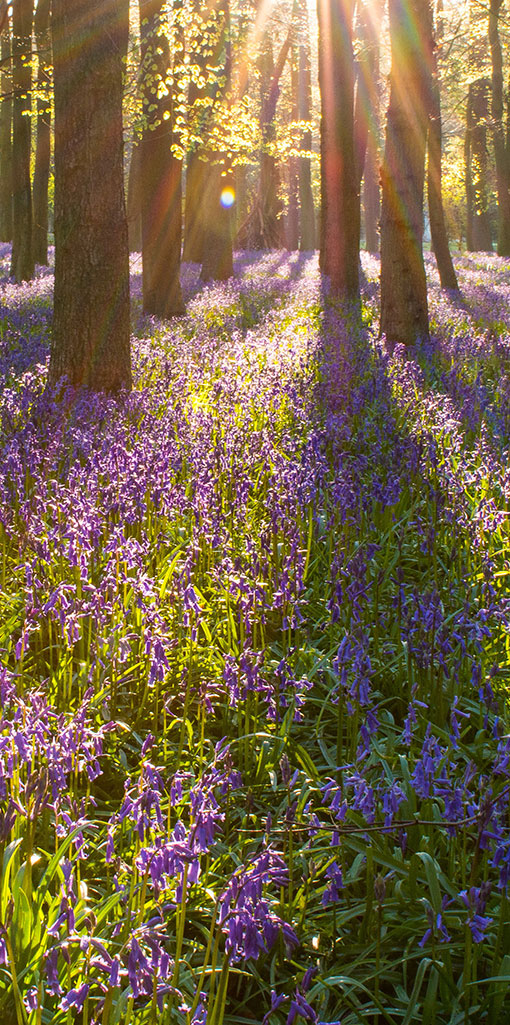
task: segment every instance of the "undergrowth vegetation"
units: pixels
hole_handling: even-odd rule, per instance
[[[461,299],[439,291],[431,264],[432,341],[418,350],[387,355],[376,331],[377,262],[365,256],[362,312],[337,309],[322,292],[315,257],[273,253],[239,258],[235,280],[199,291],[195,267],[184,268],[188,315],[171,325],[140,317],[135,293],[134,392],[117,398],[44,391],[50,324],[51,275],[46,271],[30,285],[1,284],[0,632],[2,717],[0,727],[0,1020],[8,1025],[113,1025],[323,1022],[440,1025],[507,1022],[510,1005],[509,589],[510,295],[509,265],[496,257],[459,259]]]

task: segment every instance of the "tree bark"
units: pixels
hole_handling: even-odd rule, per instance
[[[71,387],[111,392],[131,386],[129,302],[129,268],[127,222],[124,196],[122,118],[122,35],[128,15],[128,0],[63,0],[53,0],[52,31],[54,62],[55,126],[55,283],[53,334],[48,382],[54,386],[64,375]]]
[[[303,122],[310,122],[312,116],[311,109],[312,104],[311,93],[311,60],[308,12],[306,0],[302,0],[299,7],[300,25],[300,33],[298,75],[298,112],[299,120]],[[299,156],[299,195],[300,217],[300,249],[304,251],[313,250],[315,246],[315,214],[311,178],[311,159],[306,156]],[[306,130],[303,134],[301,140],[301,149],[306,152],[311,152],[312,146],[312,134],[310,130]]]
[[[442,131],[440,93],[432,13],[427,24],[429,31],[427,45],[430,73],[430,91],[427,144],[428,148],[427,186],[428,204],[432,245],[435,256],[442,288],[458,291],[458,283],[450,251],[442,198]]]
[[[3,26],[0,36],[0,58],[1,62],[0,85],[0,91],[2,98],[0,104],[0,240],[4,242],[12,241],[13,226],[12,205],[12,90],[11,67],[11,38],[10,23],[7,13],[7,6],[5,5],[3,16]]]
[[[488,168],[487,127],[489,116],[489,100],[490,84],[487,79],[481,78],[469,84],[466,117],[465,155],[467,216],[466,239],[468,251],[492,251],[492,240],[488,206],[488,185],[487,176]]]
[[[492,123],[498,198],[498,238],[497,251],[500,256],[510,257],[510,147],[508,143],[508,124],[506,132],[504,121],[503,72],[503,61],[499,30],[499,16],[503,0],[490,0],[489,15],[489,37],[492,66]]]
[[[319,82],[321,98],[321,244],[320,265],[324,273],[329,276],[332,293],[347,301],[355,300],[359,295],[360,198],[356,166],[354,132],[354,86],[353,29],[354,0],[347,0],[339,5],[333,0],[318,0],[319,31]]]
[[[390,79],[390,97],[387,115],[385,147],[382,176],[381,247],[381,313],[380,332],[390,349],[397,343],[410,344],[429,335],[426,275],[423,258],[423,203],[429,86],[424,47],[428,0],[389,0],[392,65]]]
[[[11,274],[17,282],[33,278],[35,267],[33,253],[33,219],[30,168],[31,146],[31,72],[33,0],[15,0],[13,7],[12,22],[13,31],[12,54],[13,88],[13,135],[12,139],[13,195],[13,241],[11,267]]]
[[[33,241],[34,259],[39,264],[46,265],[48,261],[48,190],[50,166],[51,88],[50,68],[51,60],[50,11],[50,0],[38,0],[34,21],[35,37],[38,56],[36,148],[33,187]]]
[[[185,310],[179,278],[182,224],[182,163],[172,154],[172,88],[164,95],[158,95],[171,72],[171,58],[168,40],[161,30],[165,7],[165,0],[140,0],[141,55],[142,59],[141,86],[144,117],[145,121],[141,144],[142,268],[143,311],[164,318],[183,314]]]

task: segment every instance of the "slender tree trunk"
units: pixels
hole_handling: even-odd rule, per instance
[[[297,250],[299,246],[299,168],[298,157],[292,155],[289,160],[288,171],[288,206],[286,220],[286,248],[291,251]],[[298,49],[294,39],[291,49],[291,92],[292,98],[291,121],[295,123],[299,120],[299,82]]]
[[[489,116],[489,100],[490,84],[487,79],[483,78],[470,83],[468,91],[465,149],[467,220],[467,251],[492,251],[492,241],[488,205],[488,170],[487,127]]]
[[[228,160],[224,154],[216,154],[207,167],[202,206],[204,233],[201,273],[201,281],[225,280],[233,275],[232,228],[232,209],[227,200],[227,189],[233,194],[234,176]],[[231,85],[231,64],[230,9],[229,0],[221,0],[216,7],[217,29],[216,44],[213,48],[212,66],[223,70],[225,83],[221,92],[227,95]],[[221,99],[219,87],[215,87],[212,98],[213,104]]]
[[[200,152],[203,147],[202,139],[205,120],[203,102],[206,91],[191,80],[188,92],[188,102],[191,113],[192,123],[191,127],[194,138],[192,149],[188,152],[186,164],[186,176],[183,259],[192,262],[201,263],[203,252],[203,220],[202,201],[207,174],[208,164],[205,159],[201,159]],[[201,73],[206,75],[207,58],[202,46],[193,55],[193,63],[199,67]]]
[[[186,171],[185,216],[185,226],[183,260],[200,263],[202,259],[204,246],[203,241],[203,223],[202,200],[207,176],[209,168],[207,162],[201,159],[198,150],[188,153]]]
[[[390,348],[396,343],[411,344],[429,334],[426,278],[423,257],[423,204],[429,85],[429,78],[424,45],[427,35],[428,0],[389,0],[392,63],[382,180],[381,247],[381,316],[380,331]]]
[[[141,148],[139,140],[135,139],[132,146],[129,166],[127,196],[127,210],[129,251],[138,253],[142,251],[141,197]]]
[[[36,44],[38,53],[37,106],[37,125],[35,162],[33,184],[33,246],[35,262],[44,265],[48,263],[48,190],[50,166],[51,86],[50,71],[51,57],[50,16],[50,0],[38,0],[34,23]]]
[[[490,0],[489,15],[489,37],[492,65],[492,121],[498,197],[498,242],[497,251],[500,256],[510,256],[510,148],[507,141],[504,122],[503,73],[503,61],[499,30],[499,16],[503,0]]]
[[[12,241],[13,226],[12,207],[12,89],[11,66],[11,41],[10,22],[5,7],[4,14],[3,28],[0,37],[0,58],[1,62],[0,85],[0,91],[2,98],[0,102],[0,240],[6,242]]]
[[[355,133],[358,182],[360,187],[363,179],[363,206],[366,249],[373,254],[379,251],[378,225],[380,210],[379,167],[379,127],[380,85],[379,38],[382,14],[381,3],[375,0],[369,4],[365,2],[359,7],[358,28],[361,44],[358,67],[355,109]]]
[[[53,334],[48,383],[55,385],[64,375],[71,386],[111,392],[131,385],[130,350],[128,238],[124,195],[122,119],[122,36],[128,16],[128,0],[52,0],[52,30],[54,61],[55,121],[55,286]]]
[[[283,207],[280,198],[280,173],[276,159],[271,150],[275,135],[275,118],[277,105],[280,94],[280,81],[292,44],[294,31],[295,3],[288,32],[275,63],[272,42],[268,29],[264,34],[259,61],[261,102],[260,125],[262,144],[260,163],[260,175],[258,189],[253,206],[240,233],[244,243],[253,248],[280,248],[283,243]]]
[[[16,281],[30,280],[34,274],[35,267],[33,255],[33,224],[30,167],[31,145],[31,69],[33,0],[14,0],[12,21],[13,31],[12,56],[13,82],[13,141],[12,145],[13,187],[13,240],[11,272]]]
[[[306,0],[302,0],[299,7],[300,27],[299,58],[298,73],[298,115],[300,122],[310,122],[312,116],[311,109],[311,61],[308,13]],[[300,217],[300,250],[307,251],[315,248],[315,216],[311,177],[311,159],[306,156],[299,156],[299,195]],[[306,130],[303,134],[301,140],[301,149],[306,152],[311,152],[312,146],[312,134],[310,130]]]
[[[359,296],[359,262],[360,202],[354,143],[354,90],[353,27],[354,0],[347,0],[341,5],[332,0],[318,0],[319,29],[319,81],[321,102],[321,268],[330,278],[332,293],[344,299],[353,300]]]
[[[204,195],[203,214],[204,242],[200,277],[202,281],[225,280],[233,276],[232,229],[232,212],[230,207],[223,205],[222,198],[225,189],[233,187],[233,174],[225,173],[220,164],[211,163],[207,169],[207,181]]]
[[[172,87],[166,95],[158,95],[171,72],[171,58],[168,40],[161,30],[165,9],[165,0],[140,0],[141,53],[142,57],[142,95],[145,124],[141,144],[142,250],[143,278],[143,311],[166,319],[185,312],[179,277],[180,268],[182,204],[182,163],[173,156],[171,148],[173,139],[172,118]]]
[[[191,79],[188,89],[188,98],[189,118],[188,127],[191,138],[191,145],[186,157],[186,174],[184,226],[183,260],[201,264],[204,248],[204,233],[202,204],[208,172],[208,161],[204,144],[208,118],[210,113],[207,107],[207,92],[205,86]],[[208,12],[206,7],[200,7],[199,0],[195,0],[193,14],[196,21],[196,29],[190,41],[190,59],[204,82],[207,76],[207,66],[210,59],[210,26],[208,22]]]
[[[458,283],[450,251],[442,199],[442,131],[440,94],[437,62],[432,13],[430,12],[427,46],[430,74],[430,92],[427,142],[428,146],[427,188],[430,225],[432,243],[442,288],[458,290]]]

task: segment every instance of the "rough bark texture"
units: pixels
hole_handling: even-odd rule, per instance
[[[55,118],[55,286],[53,334],[49,376],[50,384],[56,384],[64,375],[73,387],[112,391],[131,385],[130,350],[128,241],[123,176],[121,33],[128,15],[127,0],[68,0],[53,0],[52,27],[54,62]]]
[[[0,241],[8,242],[12,241],[13,224],[12,209],[12,103],[11,92],[12,88],[11,69],[11,43],[10,26],[6,7],[4,11],[3,29],[0,35],[0,58],[1,62],[0,85],[0,91],[2,98],[0,102]]]
[[[12,142],[13,194],[13,241],[11,267],[11,275],[19,282],[32,279],[35,269],[32,238],[33,224],[30,170],[31,142],[31,68],[33,0],[16,0],[13,7],[12,23],[13,29],[12,51],[13,87],[13,138]]]
[[[43,265],[48,263],[48,189],[50,165],[51,85],[50,75],[51,53],[50,22],[50,0],[38,0],[34,22],[36,45],[38,56],[36,148],[33,184],[33,249],[35,262]]]
[[[353,29],[354,0],[339,4],[332,0],[318,0],[319,26],[319,82],[321,97],[321,247],[320,260],[321,268],[330,278],[332,292],[343,299],[352,300],[359,296],[359,260],[360,204],[359,189],[356,167],[354,135],[354,66],[352,41]]]
[[[168,40],[160,30],[165,8],[164,0],[140,0],[141,54],[142,58],[141,87],[145,122],[141,145],[142,263],[143,312],[166,318],[185,313],[179,277],[182,227],[182,164],[172,153],[172,88],[165,96],[158,95],[171,70],[171,58]]]
[[[467,215],[466,240],[468,251],[492,251],[492,240],[488,206],[488,166],[487,127],[489,116],[489,105],[490,83],[484,77],[469,84],[466,114],[465,158]]]
[[[382,173],[381,249],[381,316],[380,331],[390,348],[396,343],[411,344],[420,338],[428,337],[429,330],[428,321],[427,289],[422,249],[423,233],[423,203],[427,125],[427,97],[429,93],[428,71],[424,53],[428,0],[389,0],[392,63],[384,158]]]
[[[299,9],[300,21],[300,32],[298,78],[298,115],[300,121],[307,122],[311,121],[311,61],[308,14],[306,0],[301,0]],[[300,217],[300,249],[304,251],[315,249],[315,214],[311,180],[311,161],[309,157],[299,156],[299,195]],[[311,152],[312,144],[312,132],[308,130],[303,133],[301,140],[301,149],[306,152]]]
[[[489,37],[492,66],[492,122],[498,198],[498,238],[497,251],[500,256],[510,256],[510,148],[504,122],[503,69],[503,59],[499,31],[499,17],[503,0],[490,0],[489,17]]]
[[[430,72],[430,90],[427,145],[428,149],[427,188],[429,215],[432,245],[436,260],[442,288],[458,290],[458,283],[450,251],[442,198],[442,128],[440,94],[435,41],[432,14],[429,15],[427,47]]]

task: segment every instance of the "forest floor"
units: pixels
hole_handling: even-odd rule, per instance
[[[510,709],[510,546],[510,263],[488,254],[458,258],[460,295],[441,291],[429,256],[431,341],[389,357],[377,336],[378,261],[364,254],[361,310],[342,310],[323,293],[315,254],[241,254],[231,282],[202,287],[196,266],[183,267],[187,316],[169,324],[141,315],[139,258],[133,258],[133,393],[114,397],[54,394],[45,389],[51,317],[52,271],[42,268],[34,282],[18,286],[8,279],[9,249],[0,246],[0,690],[2,717],[0,728],[0,1020],[7,1025],[104,1025],[332,1022],[401,1025],[503,1024],[510,1013]]]

